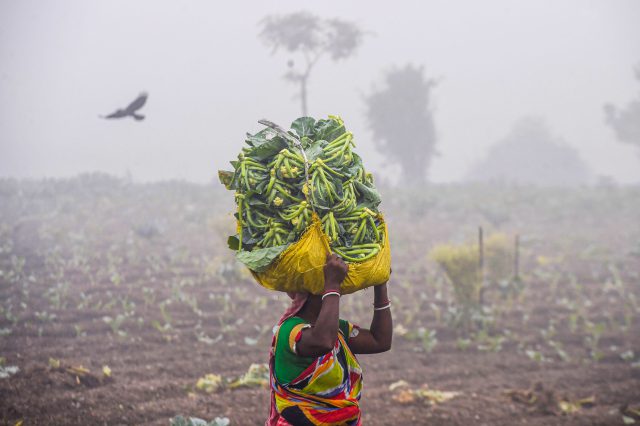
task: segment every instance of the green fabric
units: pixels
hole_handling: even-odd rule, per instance
[[[293,328],[298,324],[308,324],[304,319],[294,316],[284,321],[280,326],[276,343],[275,354],[275,363],[274,367],[276,380],[284,384],[289,383],[296,378],[308,367],[312,364],[315,358],[299,356],[293,352],[289,345],[289,339]],[[339,321],[339,328],[347,342],[349,335],[349,322],[341,319]]]

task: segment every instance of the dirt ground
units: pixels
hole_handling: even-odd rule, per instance
[[[23,419],[23,425],[165,425],[178,414],[203,418],[228,417],[233,425],[260,425],[267,417],[269,396],[267,387],[226,388],[209,394],[195,388],[199,378],[212,372],[230,380],[244,374],[252,363],[267,362],[272,327],[286,305],[288,297],[259,288],[225,250],[223,238],[230,222],[229,205],[209,188],[182,184],[139,186],[104,179],[47,183],[1,183],[0,258],[0,354],[6,366],[19,366],[18,372],[0,380],[0,424],[12,425]],[[416,424],[421,425],[613,425],[640,420],[631,410],[640,405],[640,277],[639,231],[637,202],[626,201],[639,195],[633,191],[620,194],[604,212],[600,193],[587,194],[564,209],[565,195],[549,194],[560,206],[553,212],[543,206],[533,212],[527,202],[510,203],[510,218],[497,227],[473,207],[466,214],[455,208],[452,194],[437,200],[411,227],[398,201],[388,203],[393,242],[393,277],[389,285],[396,331],[391,352],[358,357],[364,369],[364,388],[361,401],[364,425]],[[473,237],[475,226],[485,223],[489,230],[522,234],[522,275],[525,289],[515,297],[502,297],[498,285],[487,289],[485,303],[493,308],[486,332],[465,333],[446,320],[454,299],[442,274],[424,255],[435,243],[460,240],[465,232]],[[342,317],[367,327],[371,314],[372,290],[344,297]],[[454,398],[437,404],[420,397],[401,402],[401,390],[424,389],[459,392]],[[562,403],[576,403],[575,413],[560,409]],[[388,387],[402,379],[408,383],[392,391]],[[577,400],[594,397],[582,406]],[[110,378],[102,372],[108,365]]]

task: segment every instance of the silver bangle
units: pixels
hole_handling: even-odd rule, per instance
[[[391,303],[388,303],[387,305],[380,307],[374,308],[374,311],[379,311],[387,309],[390,309]]]
[[[329,291],[331,292],[324,293],[322,296],[322,300],[326,299],[324,298],[331,295],[337,295],[339,297],[341,296],[339,292],[335,291]]]

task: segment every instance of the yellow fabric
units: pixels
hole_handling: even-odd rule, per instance
[[[289,347],[293,353],[297,353],[295,349],[296,342],[296,338],[298,334],[298,333],[302,331],[302,329],[310,327],[310,326],[311,325],[302,323],[295,326],[293,328],[289,336]]]
[[[323,232],[321,222],[314,212],[312,223],[298,241],[290,246],[264,272],[259,273],[251,271],[254,277],[263,287],[273,290],[288,292],[307,292],[318,295],[322,293],[324,288],[324,279],[323,268],[326,261],[326,256],[331,252],[327,236]],[[369,260],[359,263],[350,263],[348,275],[341,286],[341,294],[349,294],[365,288],[387,282],[390,276],[391,256],[387,226],[381,216],[384,227],[384,240],[380,252]]]

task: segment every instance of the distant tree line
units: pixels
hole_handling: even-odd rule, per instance
[[[613,129],[618,140],[622,142],[634,145],[640,149],[640,90],[635,99],[630,102],[623,108],[619,108],[611,104],[606,104],[604,107],[607,124]],[[640,83],[640,64],[635,68],[635,77]],[[640,150],[637,152],[640,154]]]
[[[433,92],[437,85],[436,80],[426,77],[422,67],[407,65],[389,70],[384,74],[383,83],[364,96],[366,119],[376,147],[389,163],[400,166],[402,185],[421,185],[426,182],[429,168],[436,153],[437,135],[434,114]],[[490,147],[485,158],[474,165],[466,177],[471,180],[529,183],[541,185],[579,185],[592,181],[594,175],[575,149],[553,135],[544,121],[538,118],[524,118],[517,122],[505,137]],[[288,69],[284,78],[298,86],[297,92],[303,117],[308,114],[308,85],[311,73],[320,59],[327,56],[333,61],[346,60],[352,56],[362,44],[365,32],[354,23],[338,19],[323,19],[306,11],[284,15],[267,16],[260,23],[260,37],[274,52],[283,50],[291,56],[287,63]],[[612,105],[605,105],[606,119],[620,141],[640,146],[640,96],[623,108],[618,108]],[[636,71],[636,77],[640,82],[640,66]]]

